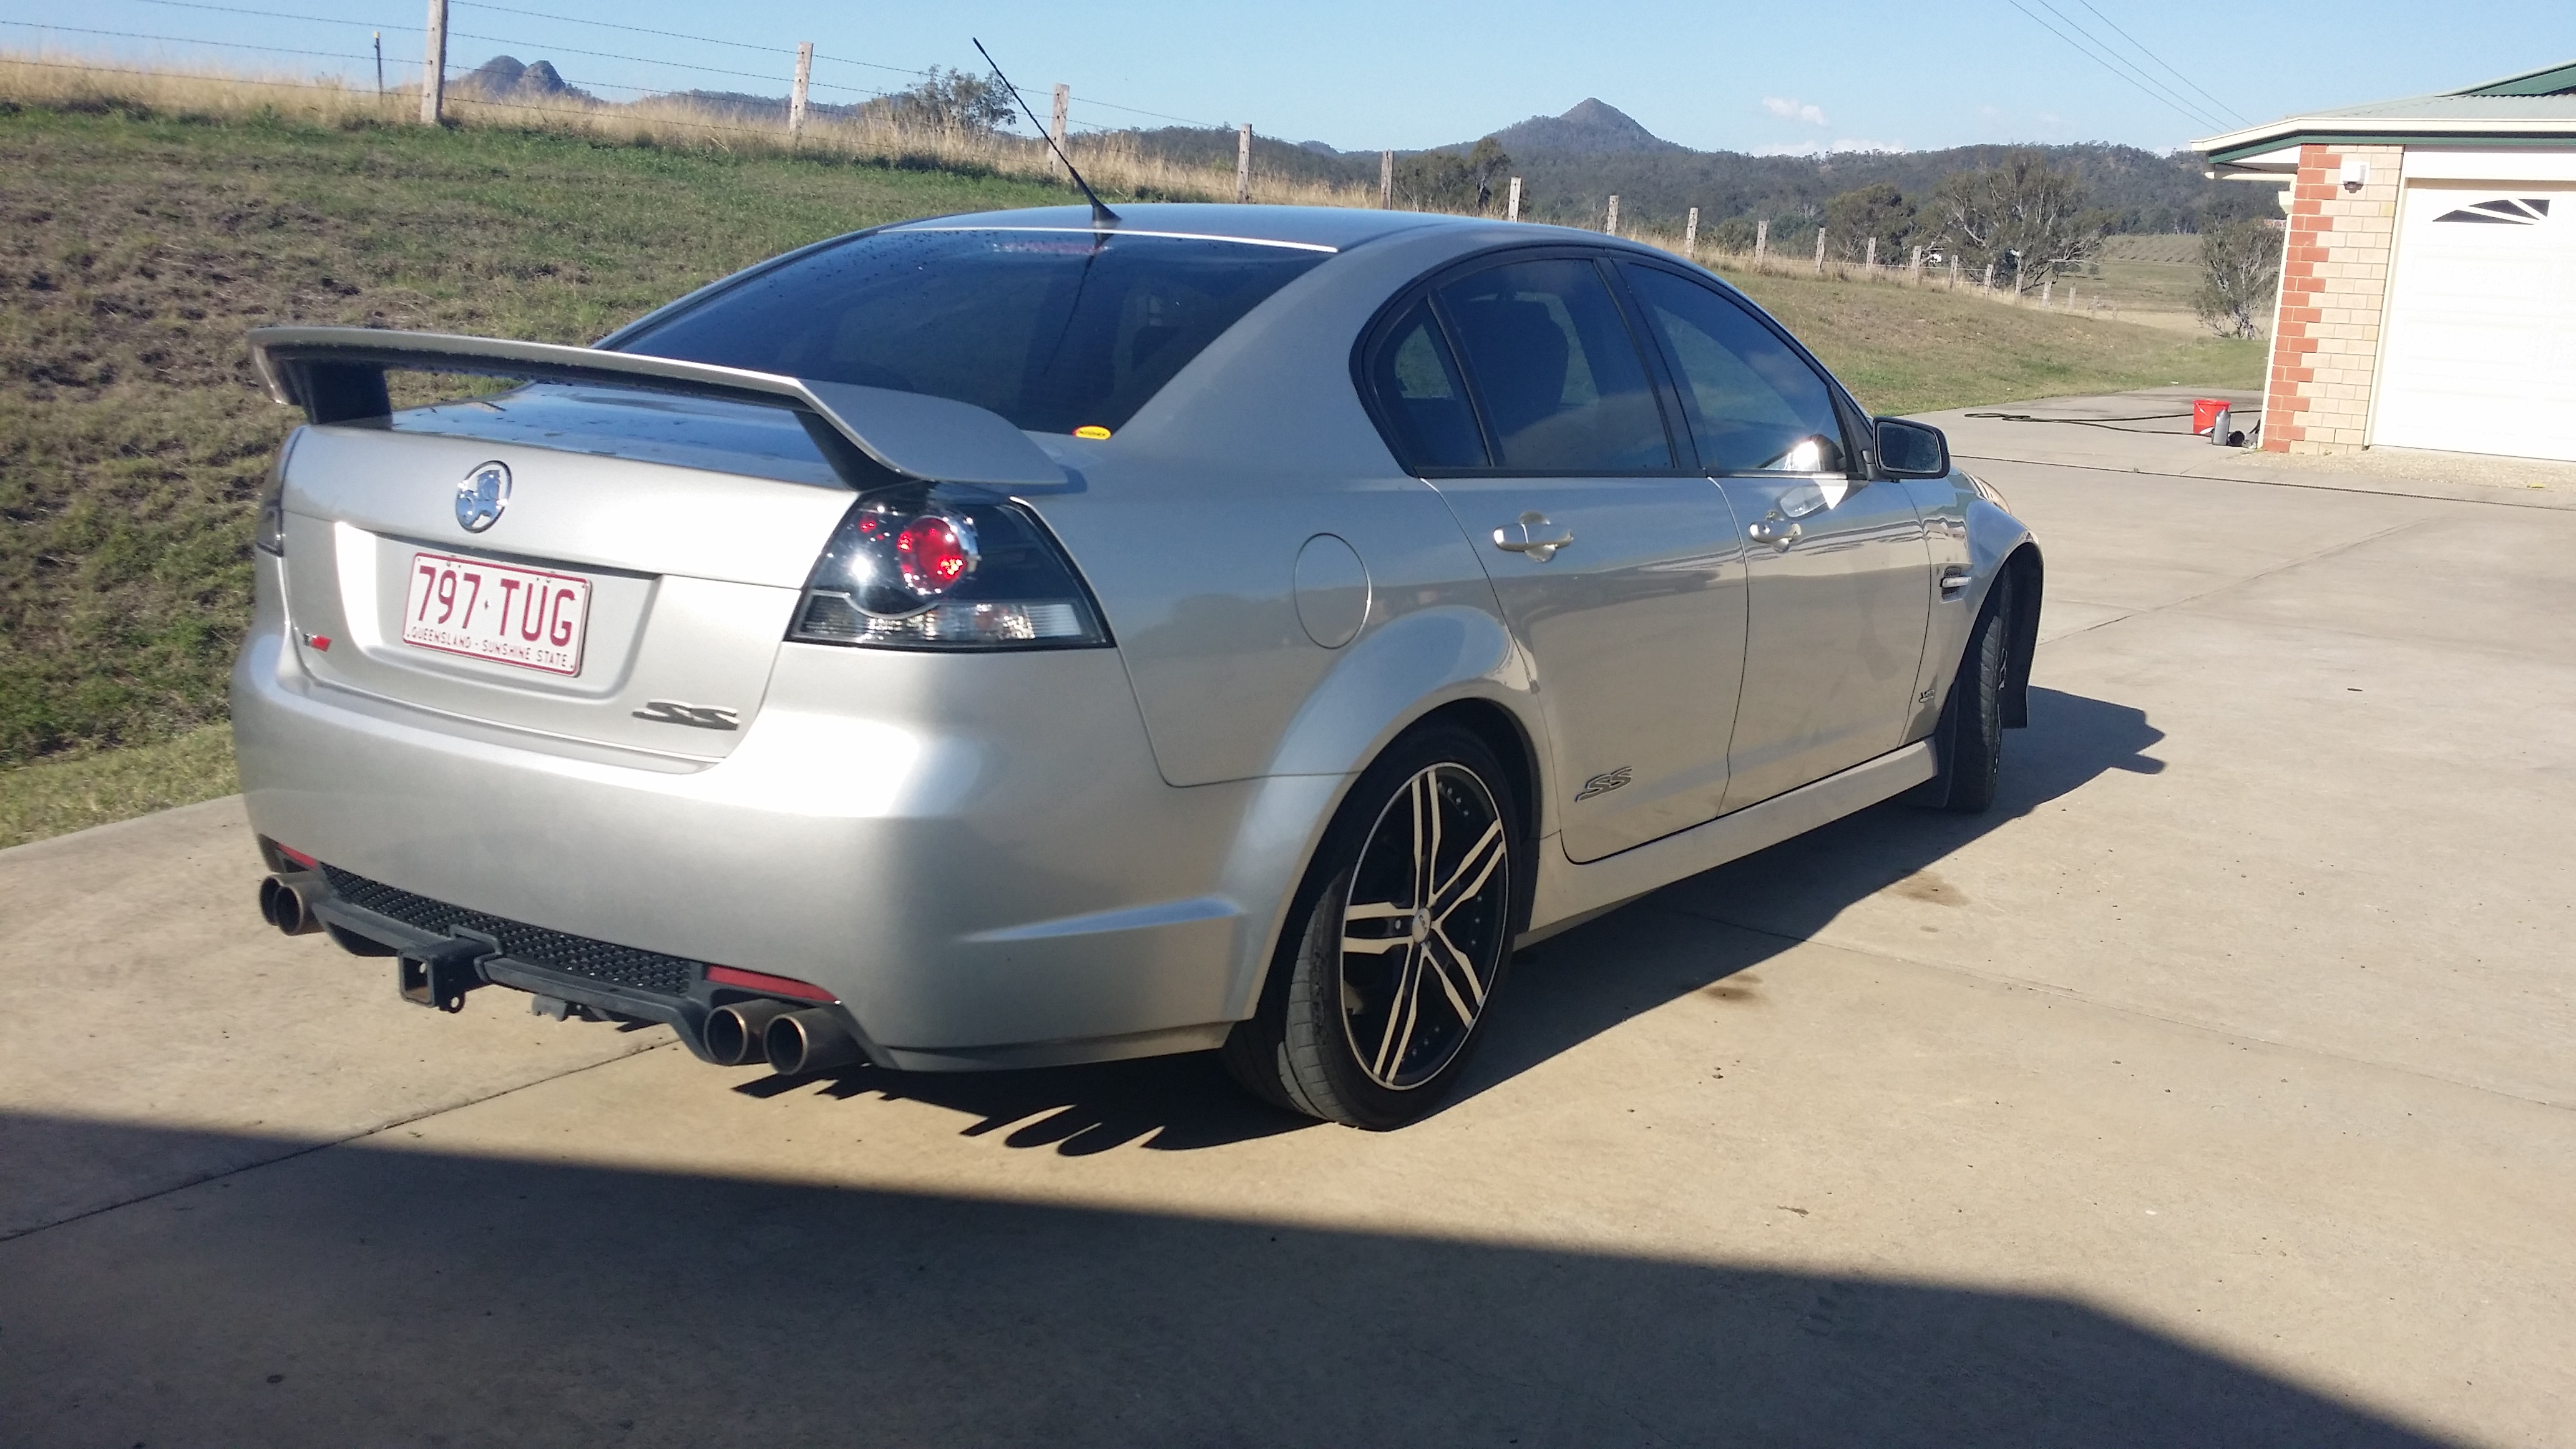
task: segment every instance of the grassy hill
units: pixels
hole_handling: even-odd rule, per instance
[[[686,149],[530,131],[187,121],[105,106],[86,114],[0,104],[0,402],[0,845],[230,788],[222,739],[224,681],[247,605],[250,512],[270,455],[296,416],[270,403],[251,380],[241,334],[264,321],[338,321],[583,342],[704,281],[815,238],[906,216],[1062,201],[1062,191],[1037,183],[767,152]],[[2161,382],[2242,383],[2259,367],[2260,351],[1880,284],[1755,275],[1743,285],[1804,335],[1876,408],[1897,411]]]

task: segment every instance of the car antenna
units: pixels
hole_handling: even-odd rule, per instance
[[[1094,228],[1115,227],[1122,219],[1101,201],[1045,125],[1039,122],[1034,112],[980,42],[970,37],[972,43],[1035,127],[1086,197],[1091,206]]]

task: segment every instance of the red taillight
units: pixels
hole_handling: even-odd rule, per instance
[[[957,523],[945,517],[933,514],[914,518],[897,536],[895,547],[897,561],[905,584],[917,593],[931,595],[945,592],[969,571],[975,558]]]
[[[708,982],[767,994],[830,1003],[838,999],[830,992],[810,983],[773,975],[712,964],[705,972]]]

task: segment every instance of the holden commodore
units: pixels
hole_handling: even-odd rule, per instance
[[[1516,948],[1677,880],[1891,797],[1978,811],[1996,795],[2002,729],[2023,724],[2043,573],[2031,534],[1928,426],[1869,416],[1797,340],[1716,276],[1653,248],[1587,232],[1446,216],[1324,209],[1142,205],[956,216],[869,229],[792,252],[683,297],[587,348],[347,327],[259,328],[252,353],[275,397],[303,408],[259,512],[257,615],[233,676],[235,733],[271,923],[392,961],[401,997],[450,1012],[487,985],[522,991],[551,1016],[666,1023],[702,1058],[791,1072],[986,1070],[1215,1050],[1246,1088],[1283,1108],[1368,1128],[1400,1126],[1443,1099],[1492,1015]]]

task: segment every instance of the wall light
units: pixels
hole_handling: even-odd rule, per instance
[[[2340,174],[2342,189],[2348,193],[2356,193],[2367,184],[2370,170],[2368,162],[2360,160],[2347,160],[2342,163]]]

